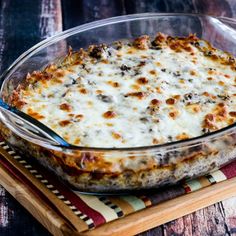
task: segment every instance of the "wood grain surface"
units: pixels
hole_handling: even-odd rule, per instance
[[[67,29],[74,26],[100,19],[118,15],[145,12],[197,12],[205,14],[218,15],[232,17],[236,17],[236,0],[133,0],[0,0],[0,72],[4,71],[19,55],[39,41],[50,36],[63,29]],[[234,197],[188,215],[153,229],[145,232],[139,235],[153,236],[186,235],[197,235],[201,236],[210,235],[236,235],[236,197]],[[37,235],[43,236],[50,235],[28,212],[5,191],[3,187],[0,187],[0,236],[19,235]]]

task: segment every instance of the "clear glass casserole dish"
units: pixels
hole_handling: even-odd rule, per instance
[[[236,157],[236,129],[234,124],[218,131],[195,138],[163,144],[143,147],[115,148],[97,148],[87,147],[69,148],[46,142],[41,138],[18,129],[4,110],[0,109],[0,133],[12,147],[35,158],[42,164],[53,171],[70,185],[81,191],[101,193],[120,193],[129,191],[155,188],[170,184],[174,184],[185,178],[191,178],[205,174],[228,163]],[[44,68],[50,63],[58,61],[66,55],[69,46],[78,51],[81,47],[86,48],[91,44],[108,43],[123,39],[132,39],[144,34],[154,36],[158,31],[173,36],[187,36],[191,33],[195,33],[198,37],[208,41],[215,47],[228,52],[236,57],[236,21],[228,18],[217,18],[209,16],[193,14],[166,14],[146,13],[116,17],[87,24],[70,29],[46,40],[38,44],[20,56],[2,76],[0,95],[5,101],[15,88],[24,80],[27,73]]]

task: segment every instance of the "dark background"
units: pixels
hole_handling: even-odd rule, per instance
[[[60,31],[85,23],[109,17],[127,14],[146,12],[177,12],[200,13],[219,16],[236,17],[236,0],[136,0],[50,0],[0,0],[0,71],[1,73],[22,53],[38,42]],[[236,198],[231,199],[214,205],[144,233],[141,235],[236,235]],[[13,235],[51,235],[43,227],[0,186],[0,236]]]

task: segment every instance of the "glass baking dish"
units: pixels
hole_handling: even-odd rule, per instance
[[[203,175],[232,161],[236,155],[236,129],[234,124],[215,132],[191,139],[158,145],[131,148],[89,148],[85,147],[71,148],[56,145],[45,141],[36,136],[32,136],[18,129],[4,111],[0,109],[0,133],[12,147],[23,153],[35,158],[71,186],[83,192],[108,193],[121,193],[139,190],[156,188],[170,184],[174,184],[184,179]],[[236,33],[234,29],[236,21],[228,18],[219,18],[195,14],[175,14],[146,13],[116,17],[94,22],[73,28],[41,42],[30,49],[19,57],[2,76],[0,95],[7,103],[7,99],[14,89],[24,80],[27,73],[36,70],[40,70],[52,62],[58,62],[67,54],[69,46],[78,51],[81,47],[86,48],[91,44],[108,43],[124,39],[131,39],[144,34],[155,36],[158,31],[173,36],[187,36],[191,33],[195,33],[200,38],[207,40],[214,46],[235,56],[236,52]]]

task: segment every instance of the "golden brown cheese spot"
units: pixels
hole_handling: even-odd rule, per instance
[[[192,48],[191,47],[186,45],[187,46],[183,46],[183,49],[188,52],[192,52]]]
[[[126,93],[125,97],[138,97],[136,98],[141,99],[145,97],[147,95],[143,92],[132,92],[127,94]]]
[[[63,136],[64,140],[67,140],[68,142],[69,138],[69,135],[65,135]]]
[[[63,82],[63,80],[59,78],[55,78],[55,80],[54,78],[52,82],[51,80],[51,84],[62,84]]]
[[[150,41],[150,37],[146,35],[143,35],[143,36],[136,38],[133,43],[134,47],[138,48],[136,49],[144,50],[149,48]]]
[[[31,96],[32,95],[32,91],[26,90],[22,90],[24,91],[21,91],[24,97],[25,96]]]
[[[198,104],[188,104],[186,107],[188,111],[191,111],[193,113],[197,113],[201,111],[201,106]]]
[[[154,115],[159,111],[159,107],[161,103],[161,101],[157,99],[154,99],[150,101],[150,105],[147,107],[147,111],[150,115]]]
[[[59,122],[59,125],[63,127],[67,126],[72,123],[71,122],[70,120],[69,120],[63,120]]]
[[[74,69],[70,68],[66,69],[68,70],[68,72],[74,73],[75,72]],[[77,64],[77,63],[76,62],[76,64]],[[82,63],[81,62],[81,64],[82,64]]]
[[[216,96],[212,94],[210,94],[210,96],[212,99],[216,99]]]
[[[176,110],[173,110],[173,111],[169,113],[169,115],[172,119],[176,119],[179,114],[180,113]]]
[[[31,74],[27,74],[26,78],[26,82],[32,84],[34,84],[39,81],[45,83],[52,78],[53,75],[49,73],[48,74],[45,70],[44,72],[35,71]]]
[[[156,106],[161,104],[161,101],[157,99],[153,99],[152,101],[151,99],[150,105]]]
[[[151,70],[148,72],[152,75],[157,75],[157,74],[155,70]]]
[[[205,56],[210,58],[211,60],[216,61],[220,58],[215,54],[214,55],[212,51],[206,51],[205,54]]]
[[[214,79],[211,77],[207,77],[207,81],[208,80],[210,81]]]
[[[19,95],[20,89],[17,90],[14,90],[10,98],[10,102],[12,105],[13,106],[14,106],[20,109],[21,108],[26,104],[28,104],[22,100]]]
[[[177,141],[178,140],[183,140],[191,138],[189,136],[189,135],[184,132],[176,136]]]
[[[104,92],[101,90],[96,90],[96,94],[102,94]]]
[[[84,88],[82,88],[79,90],[81,94],[87,94],[87,90]]]
[[[235,119],[234,118],[230,118],[227,120],[227,124],[230,125],[234,123]]]
[[[207,92],[203,92],[202,95],[208,97],[211,95]]]
[[[179,95],[173,95],[173,98],[177,100],[178,100],[182,97]]]
[[[60,109],[65,111],[70,112],[72,109],[71,105],[67,103],[64,103],[60,105]]]
[[[119,133],[113,132],[112,133],[112,137],[115,139],[120,139],[122,137]]]
[[[166,104],[171,105],[175,104],[176,102],[177,101],[173,98],[170,98],[166,100]]]
[[[145,61],[141,61],[138,65],[138,67],[142,67],[145,66],[146,62]]]
[[[230,114],[229,115],[232,117],[236,117],[236,111],[232,111],[228,113]]]
[[[78,121],[82,120],[84,117],[85,116],[81,114],[77,114],[76,116],[75,114],[75,119]]]
[[[30,108],[27,109],[27,114],[38,120],[45,118],[45,117],[37,112],[34,111]]]
[[[170,48],[176,52],[182,52],[180,51],[184,50],[190,53],[194,51],[193,50],[190,44],[189,45],[189,41],[188,38],[183,39],[179,38],[175,38],[168,36],[167,39],[167,43]]]
[[[36,112],[32,114],[31,115],[31,116],[38,120],[46,118],[44,116]]]
[[[141,85],[147,84],[148,83],[148,79],[144,77],[141,77],[137,79],[137,83]]]
[[[215,75],[217,73],[213,70],[208,70],[208,74],[211,75]]]
[[[103,116],[103,117],[107,119],[111,119],[116,117],[116,113],[113,111],[108,111],[104,113]]]
[[[120,87],[120,84],[117,82],[111,81],[109,81],[106,83],[115,88]]]
[[[157,93],[162,94],[163,93],[161,88],[159,87],[157,87],[155,88]]]
[[[131,85],[131,88],[135,90],[140,90],[140,86],[136,84],[132,84],[134,85]]]
[[[222,121],[226,119],[227,117],[227,109],[225,104],[223,103],[219,103],[218,105],[217,103],[215,110],[214,108],[214,113],[216,116],[216,120],[218,121]]]
[[[215,123],[216,119],[216,116],[213,114],[207,114],[204,119],[203,124],[203,128],[205,128],[211,130],[216,130],[218,129]]]
[[[156,36],[153,42],[153,43],[157,45],[165,42],[167,38],[167,35],[164,34],[159,32]]]
[[[182,51],[180,46],[178,42],[174,42],[170,44],[169,45],[170,49],[171,49],[176,52],[181,52]]]
[[[136,49],[134,48],[130,48],[127,52],[127,54],[132,54],[136,52]]]
[[[141,58],[145,58],[144,59],[149,57],[146,55],[141,55]]]
[[[46,72],[51,73],[55,72],[57,70],[57,66],[55,64],[51,64],[49,65],[45,68],[45,70]]]
[[[159,143],[158,139],[154,138],[153,137],[152,143],[155,145]]]
[[[215,115],[213,114],[208,114],[205,116],[205,120],[206,119],[210,121],[215,121]]]
[[[54,72],[54,76],[58,78],[59,77],[63,77],[65,75],[65,71],[61,69],[57,69],[55,73]]]
[[[184,79],[179,79],[179,83],[184,84],[185,84],[185,83]]]
[[[42,84],[44,88],[48,88],[48,81],[46,80],[41,80],[40,83]]]
[[[80,144],[81,141],[80,138],[76,138],[74,141],[75,146],[76,145]]]
[[[190,75],[195,76],[197,74],[196,71],[192,70],[190,71]]]
[[[109,62],[106,58],[105,60],[101,60],[102,63],[105,64],[109,64]]]
[[[222,81],[220,81],[217,83],[221,86],[224,86],[226,84]]]
[[[225,104],[223,103],[219,103],[215,106],[220,107],[222,107],[220,108],[225,107]]]

